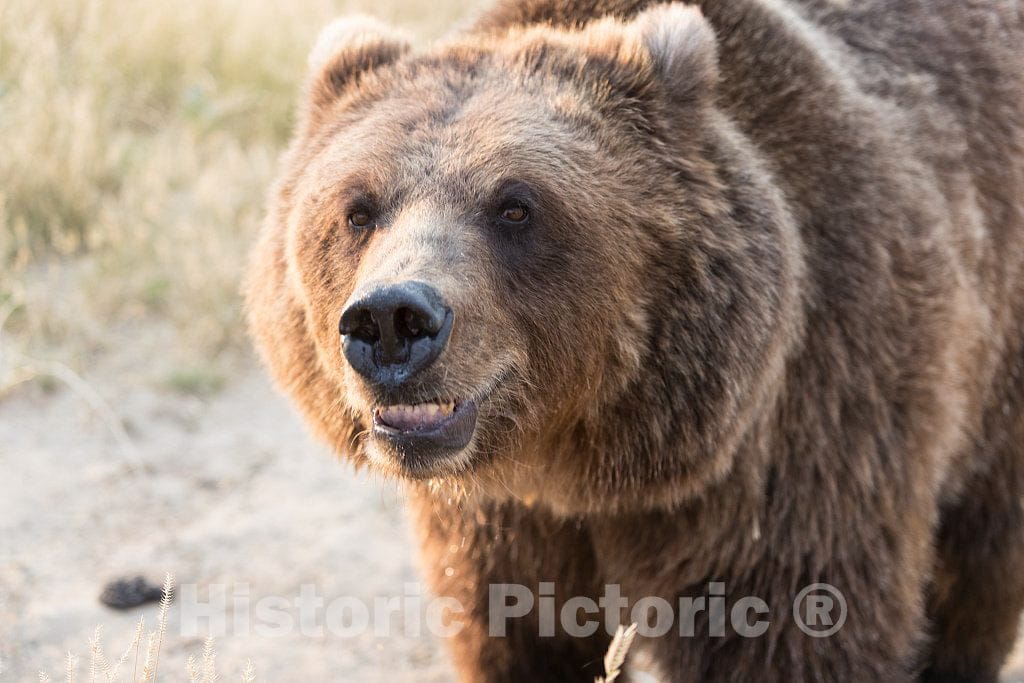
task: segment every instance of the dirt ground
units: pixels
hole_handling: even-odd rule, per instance
[[[155,623],[155,606],[115,613],[96,599],[106,580],[141,573],[159,579],[169,569],[181,584],[195,585],[200,596],[210,585],[225,584],[234,596],[245,590],[253,601],[268,595],[292,599],[311,584],[325,601],[350,595],[371,604],[375,597],[401,595],[416,578],[414,548],[395,486],[354,474],[309,437],[289,405],[271,389],[262,372],[249,360],[221,390],[203,399],[153,384],[145,361],[112,357],[96,363],[83,377],[126,428],[131,447],[120,444],[96,408],[83,398],[81,387],[26,385],[0,402],[0,681],[35,681],[41,668],[59,680],[66,651],[88,658],[88,638],[101,623],[107,656],[117,655],[130,641],[139,613]],[[260,681],[452,681],[438,638],[403,634],[400,623],[388,637],[376,636],[371,628],[357,636],[307,635],[295,627],[282,634],[232,632],[216,640],[217,662],[223,680],[237,680],[247,658],[252,660]],[[160,669],[162,681],[185,680],[185,657],[202,649],[202,634],[181,636],[181,614],[174,608]],[[1024,682],[1024,658],[1019,648],[1003,680]]]
[[[210,584],[225,584],[231,596],[247,589],[254,602],[262,596],[297,597],[303,585],[315,585],[323,600],[352,595],[371,604],[375,596],[401,595],[404,583],[416,580],[412,545],[395,487],[356,475],[311,441],[295,414],[255,367],[249,367],[212,398],[200,399],[136,382],[132,367],[119,367],[115,359],[85,377],[128,427],[134,453],[124,452],[92,408],[76,392],[60,386],[48,393],[36,386],[26,386],[0,405],[0,681],[36,681],[39,668],[59,679],[67,650],[87,658],[89,635],[101,623],[108,656],[119,654],[129,644],[139,613],[155,624],[155,607],[120,613],[101,606],[97,598],[106,580],[139,573],[158,578],[173,570],[180,584],[197,584],[200,598]],[[372,632],[351,638],[290,633],[265,637],[232,633],[215,643],[221,680],[237,680],[246,660],[251,658],[260,681],[446,681],[452,678],[435,639],[423,637],[375,637]],[[184,658],[201,650],[203,637],[180,638],[180,615],[173,609],[160,680],[186,680]]]

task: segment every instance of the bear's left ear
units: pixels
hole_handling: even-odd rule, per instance
[[[650,56],[655,72],[673,98],[689,100],[711,93],[719,77],[716,38],[712,28],[699,9],[679,3],[671,3],[654,6],[635,16],[629,23],[627,28],[643,46]]]
[[[367,72],[397,60],[410,50],[411,41],[405,34],[370,16],[351,16],[335,20],[322,31],[308,58],[309,68],[308,102],[309,112],[313,117],[332,104],[354,83]]]

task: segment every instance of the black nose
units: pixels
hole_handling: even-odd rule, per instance
[[[376,383],[393,386],[400,384],[435,361],[447,343],[452,326],[453,314],[435,289],[422,282],[409,281],[393,285],[377,287],[368,292],[355,295],[342,313],[339,330],[343,338],[343,348],[346,359],[357,372]]]

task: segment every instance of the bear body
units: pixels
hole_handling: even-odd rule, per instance
[[[509,622],[505,636],[490,635],[494,584],[547,585],[556,610],[578,595],[597,601],[611,583],[622,591],[621,622],[638,600],[757,596],[771,621],[757,638],[719,629],[713,609],[641,642],[667,681],[994,681],[1015,639],[1024,593],[1024,6],[1016,0],[853,1],[707,0],[695,6],[619,0],[502,0],[471,27],[426,54],[415,54],[397,33],[366,18],[337,23],[313,51],[307,99],[246,284],[250,327],[267,364],[319,434],[353,462],[403,479],[423,543],[423,565],[435,591],[466,606],[451,650],[466,681],[588,681],[601,674],[608,631],[542,633],[539,610]],[[847,603],[842,628],[824,638],[802,630],[792,606],[802,589],[822,582],[838,590]]]

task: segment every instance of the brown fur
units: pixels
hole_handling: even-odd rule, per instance
[[[464,681],[592,680],[608,639],[537,638],[535,622],[523,620],[509,639],[486,637],[487,583],[556,581],[559,600],[618,582],[624,595],[675,597],[702,592],[711,580],[726,582],[730,596],[759,595],[772,607],[772,627],[761,639],[666,636],[649,645],[670,680],[993,681],[1013,641],[1024,598],[1024,271],[1024,10],[1018,0],[791,0],[706,0],[688,11],[629,0],[501,0],[475,27],[425,54],[414,54],[387,29],[363,20],[340,25],[314,53],[306,111],[285,165],[247,285],[251,329],[269,366],[320,435],[355,462],[406,479],[422,533],[425,565],[437,591],[472,606],[468,627],[452,644]],[[410,389],[420,401],[437,396],[481,399],[481,420],[470,446],[456,456],[415,469],[366,434],[372,409],[382,399],[343,362],[337,326],[340,309],[358,286],[409,278],[428,281],[445,294],[457,320],[445,355]],[[840,588],[850,604],[847,625],[830,639],[809,639],[787,617],[798,589],[820,580]],[[487,221],[494,195],[508,177],[527,182],[537,191],[538,223],[522,234],[503,234]],[[355,194],[370,195],[382,208],[377,228],[356,233],[345,224]]]

